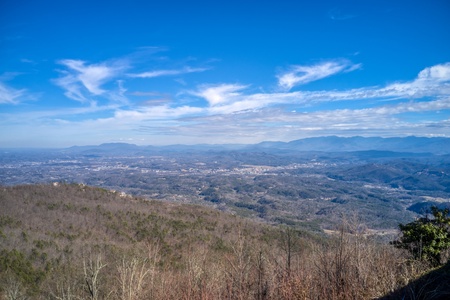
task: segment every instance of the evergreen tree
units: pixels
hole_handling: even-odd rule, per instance
[[[403,248],[409,250],[414,256],[417,259],[428,261],[435,266],[444,263],[442,255],[444,251],[450,248],[450,222],[449,209],[440,209],[435,206],[431,208],[432,218],[427,215],[426,217],[420,218],[408,224],[399,224],[399,227],[402,233],[402,237],[393,243],[397,248]]]

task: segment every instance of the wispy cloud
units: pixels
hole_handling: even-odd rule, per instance
[[[12,88],[1,82],[0,83],[0,104],[15,104],[19,103],[21,98],[25,95],[26,91],[25,89],[20,89],[20,90]]]
[[[191,93],[205,99],[209,104],[211,106],[217,106],[231,103],[239,100],[241,95],[240,91],[246,88],[248,86],[237,84],[221,84],[217,85],[203,85],[199,87],[198,91]]]
[[[181,69],[165,70],[157,70],[139,73],[134,73],[128,74],[129,77],[138,78],[151,78],[165,76],[172,76],[185,74],[190,73],[203,72],[209,70],[209,68],[199,68],[185,67]]]
[[[87,101],[86,91],[87,94],[96,96],[105,93],[105,90],[100,87],[109,80],[115,77],[128,67],[122,62],[118,62],[94,64],[88,64],[84,61],[80,60],[65,59],[58,62],[61,65],[65,66],[66,70],[61,71],[62,77],[54,80],[57,85],[66,90],[65,95],[71,99],[83,102]]]
[[[128,88],[125,88],[125,80],[129,81],[138,78],[148,79],[166,76],[173,76],[185,74],[203,72],[211,69],[208,67],[198,67],[184,66],[180,68],[168,69],[158,69],[146,72],[129,72],[138,67],[142,68],[150,62],[148,56],[161,49],[149,49],[145,48],[134,53],[123,57],[95,63],[89,63],[83,60],[75,59],[64,59],[56,62],[64,69],[58,70],[61,76],[53,80],[53,83],[65,90],[65,96],[74,100],[85,103],[90,103],[94,101],[93,99],[100,97],[115,102],[129,103],[125,94]],[[116,88],[111,88],[111,83],[115,82]]]
[[[22,98],[26,95],[27,91],[26,89],[15,89],[4,83],[5,81],[9,81],[22,74],[23,73],[17,72],[6,72],[1,74],[0,75],[0,104],[18,104]]]
[[[19,60],[23,63],[36,65],[35,64],[37,63],[35,61],[25,58],[23,58]]]
[[[411,111],[412,108],[410,100],[425,97],[441,97],[450,95],[450,77],[447,72],[450,70],[450,64],[444,64],[435,66],[422,70],[414,81],[400,82],[389,84],[384,87],[368,87],[346,90],[300,91],[288,92],[264,93],[248,93],[248,85],[234,84],[200,85],[196,91],[191,91],[190,94],[206,100],[209,105],[203,112],[209,115],[227,114],[264,109],[270,107],[293,105],[300,107],[309,107],[319,103],[345,101],[363,101],[369,99],[377,100],[381,104],[387,100],[397,100],[401,99],[408,100],[400,107],[407,108]],[[424,109],[430,105],[440,103],[445,105],[446,101],[440,100],[442,102],[434,102],[426,101],[415,105],[416,109]],[[396,111],[392,107],[388,107],[389,110]],[[440,109],[448,109],[444,107]]]
[[[133,110],[118,110],[115,112],[113,120],[116,121],[131,123],[135,124],[142,121],[151,121],[149,122],[159,121],[163,120],[174,119],[185,116],[198,114],[204,112],[204,108],[188,106],[172,107],[168,105],[158,105],[160,106],[141,107],[137,109]]]
[[[433,126],[433,135],[445,135],[449,128],[449,120],[413,122],[402,119],[399,115],[404,113],[433,111],[441,109],[450,109],[450,98],[428,102],[421,102],[403,103],[396,105],[383,105],[375,108],[329,110],[310,112],[290,112],[280,108],[268,108],[257,110],[247,110],[239,114],[226,114],[190,117],[178,119],[176,123],[168,124],[162,127],[150,126],[142,127],[143,123],[139,123],[142,129],[154,133],[198,138],[207,136],[210,143],[218,143],[224,139],[230,142],[257,142],[263,140],[291,140],[297,138],[324,134],[373,135],[408,135],[413,134],[428,135],[430,131],[428,127]]]
[[[189,91],[188,94],[203,99],[209,104],[205,107],[203,103],[195,106],[185,105],[181,107],[177,99],[159,101],[152,104],[150,109],[147,103],[140,108],[129,110],[131,116],[135,110],[136,115],[144,115],[150,119],[153,112],[157,118],[165,116],[181,117],[184,113],[189,114],[196,113],[208,116],[260,110],[272,107],[286,106],[309,107],[319,103],[343,101],[359,101],[370,99],[377,101],[381,104],[387,100],[408,100],[398,107],[414,111],[438,104],[443,105],[442,109],[448,109],[446,100],[434,99],[439,102],[423,101],[413,107],[417,110],[411,110],[411,100],[426,97],[438,98],[450,96],[450,63],[445,63],[427,68],[421,71],[414,80],[389,84],[383,87],[364,87],[355,89],[343,90],[303,91],[264,93],[252,93],[248,91],[249,85],[233,84],[199,85],[197,90]],[[334,74],[338,72],[346,72],[356,68],[352,63],[331,65],[326,64],[309,67],[311,71],[304,76],[311,78],[319,78],[325,76],[324,74]],[[161,100],[160,93],[131,92],[130,95],[139,96],[154,97],[158,96],[157,100]],[[126,90],[119,79],[117,96],[120,100]],[[123,109],[119,115],[126,115],[128,111]],[[397,111],[390,107],[386,106],[392,111]],[[302,79],[306,81],[310,79]]]
[[[127,91],[127,90],[124,86],[124,81],[122,80],[117,80],[116,83],[117,87],[116,89],[109,92],[108,98],[115,103],[128,104],[128,99],[125,94]]]
[[[280,102],[285,102],[287,98],[298,103],[312,103],[338,101],[360,100],[369,99],[381,99],[385,100],[400,99],[409,99],[425,97],[431,97],[446,96],[450,95],[450,62],[429,67],[421,71],[415,79],[411,81],[395,82],[382,87],[367,87],[345,90],[333,90],[311,91],[291,92],[279,93],[270,95],[271,98],[278,99],[281,97]]]
[[[266,140],[291,140],[303,137],[331,134],[348,135],[442,135],[447,136],[450,129],[450,62],[424,68],[413,80],[393,82],[382,86],[370,86],[341,90],[308,90],[290,91],[286,82],[286,89],[276,89],[270,92],[256,92],[249,84],[235,83],[205,84],[177,93],[169,94],[165,91],[146,91],[146,84],[138,90],[131,89],[133,79],[126,73],[132,68],[116,70],[111,63],[89,64],[83,61],[66,61],[66,69],[59,82],[73,98],[88,99],[92,96],[107,97],[112,100],[105,105],[90,101],[88,107],[55,111],[37,112],[24,116],[32,124],[53,132],[72,132],[79,137],[73,128],[88,133],[95,127],[95,137],[132,137],[136,139],[148,137],[143,143],[166,144],[172,141],[192,143],[251,143]],[[361,68],[359,64],[337,60],[309,66],[294,66],[279,78],[291,73],[293,86]],[[15,114],[0,113],[0,123],[24,126]],[[18,101],[23,90],[13,90],[9,87],[9,102]],[[126,94],[133,98],[128,103]],[[335,102],[328,107],[326,102]]]
[[[318,64],[306,66],[304,65],[294,65],[289,67],[289,70],[278,75],[278,84],[281,88],[285,90],[289,90],[298,85],[304,84],[324,78],[328,77],[335,74],[342,72],[350,72],[361,68],[361,64],[354,64],[347,60],[339,60],[335,61],[329,61]]]

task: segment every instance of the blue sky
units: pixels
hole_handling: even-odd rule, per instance
[[[250,143],[265,141],[286,141],[315,136],[450,136],[450,2],[445,0],[413,1],[233,1],[99,1],[69,0],[49,1],[1,0],[0,5],[0,147],[61,147],[112,142],[126,142],[140,145]]]

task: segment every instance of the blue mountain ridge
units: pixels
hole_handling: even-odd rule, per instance
[[[349,137],[328,136],[324,137],[317,137],[294,140],[289,142],[267,141],[256,144],[207,144],[187,145],[151,146],[138,146],[133,144],[123,143],[108,143],[99,145],[83,146],[75,146],[64,149],[64,151],[75,152],[87,152],[91,153],[96,152],[102,153],[133,152],[176,152],[219,151],[240,151],[293,152],[345,152],[368,151],[380,151],[410,153],[427,153],[441,155],[450,154],[450,138],[436,137],[414,137],[416,136],[387,138],[377,137],[363,137],[359,136]]]

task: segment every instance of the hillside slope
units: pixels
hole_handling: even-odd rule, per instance
[[[343,221],[337,235],[326,238],[284,227],[272,227],[199,206],[150,201],[103,189],[76,184],[56,184],[52,185],[26,185],[0,188],[0,299],[273,299],[366,299],[380,297],[400,288],[421,273],[417,265],[404,264],[406,257],[404,253],[388,245],[379,244],[368,236],[357,221]]]

